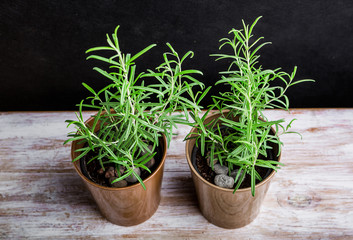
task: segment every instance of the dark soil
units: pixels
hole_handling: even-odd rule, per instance
[[[216,175],[212,168],[207,165],[207,163],[206,158],[201,155],[201,153],[200,149],[198,149],[196,155],[196,163],[197,169],[198,169],[200,174],[204,179],[213,184],[214,183],[214,179]]]
[[[192,159],[194,166],[198,171],[203,178],[209,182],[213,184],[214,184],[214,179],[216,175],[212,168],[207,165],[207,163],[206,156],[202,156],[201,153],[200,149],[198,147],[194,146],[193,152]],[[259,173],[263,180],[272,172],[272,169],[260,167],[255,166],[255,170]],[[250,175],[247,174],[244,180],[240,186],[240,188],[246,188],[251,187],[251,179]],[[270,154],[268,151],[268,156],[267,160],[272,159],[274,159],[270,157],[273,156],[272,150]],[[256,180],[256,184],[257,184],[261,181]],[[262,157],[261,159],[267,159]]]
[[[115,164],[113,163],[105,164],[104,166],[105,170],[104,172],[98,160],[94,160],[88,164],[87,164],[97,153],[91,151],[82,158],[81,157],[80,164],[81,170],[84,175],[93,182],[105,187],[111,187],[111,185],[109,181],[109,176],[107,179],[106,176],[107,172],[111,166],[115,169],[114,173],[115,177],[118,177],[117,171],[115,168]],[[162,149],[161,142],[158,147],[156,149],[156,153],[154,157],[155,161],[155,163],[150,169],[151,173],[141,168],[141,174],[140,176],[142,180],[144,180],[150,176],[157,168],[159,165],[161,161],[162,153]],[[134,183],[128,183],[128,187],[129,186],[136,184],[141,184],[138,182]],[[104,162],[107,159],[103,159]]]

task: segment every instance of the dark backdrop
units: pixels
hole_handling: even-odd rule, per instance
[[[226,35],[231,28],[241,28],[241,18],[250,23],[258,16],[263,15],[254,32],[258,36],[264,36],[266,41],[270,41],[274,44],[265,47],[261,52],[262,57],[261,64],[267,68],[281,67],[286,71],[291,71],[296,64],[298,66],[297,79],[312,78],[316,80],[316,84],[308,83],[294,87],[288,93],[291,100],[291,107],[353,107],[352,95],[353,53],[353,0],[322,1],[306,0],[279,1],[275,0],[241,1],[210,0],[146,1],[128,0],[124,1],[112,0],[88,1],[81,0],[63,1],[44,0],[40,1],[18,0],[1,0],[0,5],[0,79],[1,83],[0,110],[69,110],[76,109],[75,104],[89,94],[81,84],[82,80],[97,89],[103,87],[107,82],[91,69],[97,62],[85,60],[85,50],[91,47],[105,44],[105,33],[112,33],[116,25],[121,25],[119,35],[123,51],[134,53],[152,43],[159,45],[137,63],[139,72],[157,66],[162,60],[162,52],[166,50],[165,42],[170,42],[180,54],[192,49],[195,53],[195,58],[186,66],[199,69],[205,73],[201,80],[210,85],[218,79],[218,72],[225,69],[226,63],[215,63],[209,53],[218,53],[218,40]],[[203,105],[211,103],[207,99]],[[212,93],[216,93],[218,89],[214,88]]]

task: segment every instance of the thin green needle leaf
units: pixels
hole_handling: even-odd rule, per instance
[[[115,50],[113,48],[109,47],[96,47],[88,49],[85,53],[86,53],[86,54],[93,51],[108,50]]]
[[[96,96],[97,95],[95,91],[89,86],[85,83],[83,81],[82,85],[94,95]]]
[[[150,45],[139,52],[130,58],[128,62],[126,63],[128,64],[132,63],[135,60],[142,55],[148,51],[152,48],[156,46],[156,44],[152,44]]]
[[[255,168],[256,167],[252,166],[251,173],[251,190],[252,196],[255,196]]]

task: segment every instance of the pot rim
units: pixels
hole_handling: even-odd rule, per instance
[[[231,189],[223,188],[209,182],[200,175],[196,170],[193,165],[191,161],[191,154],[188,154],[189,152],[189,148],[192,148],[191,149],[190,153],[192,152],[192,149],[195,145],[195,141],[192,145],[191,142],[192,140],[196,141],[194,139],[190,139],[186,141],[186,144],[185,151],[188,164],[193,173],[206,184],[211,187],[215,188],[221,191],[233,193],[234,189],[235,188]],[[268,176],[263,180],[259,183],[255,185],[255,189],[265,184],[272,179],[276,172],[277,171],[273,170],[272,171],[269,176]],[[251,191],[251,187],[246,187],[248,188],[240,188],[236,190],[234,194],[238,192],[244,192]],[[213,112],[208,115],[205,120],[220,114],[222,113],[218,112]],[[196,128],[195,127],[191,129],[190,133],[195,132],[196,132]],[[276,161],[280,162],[281,156],[281,150],[279,155],[278,156],[278,160]],[[277,134],[273,128],[274,127],[271,127],[272,131],[276,134]],[[227,109],[226,111],[222,111],[224,112],[228,112]]]
[[[83,180],[87,183],[91,185],[104,190],[113,191],[122,191],[136,188],[143,187],[142,186],[139,182],[130,186],[120,188],[106,187],[93,182],[83,175],[77,163],[78,160],[74,162],[72,162],[74,158],[74,148],[75,148],[78,141],[78,140],[71,142],[71,161],[74,166],[76,171]],[[167,151],[167,142],[166,137],[162,132],[162,138],[160,142],[163,146],[163,151],[161,160],[159,165],[155,170],[155,171],[151,173],[149,177],[142,181],[145,183],[145,184],[151,180],[160,170],[163,166],[165,162]],[[95,119],[91,117],[85,121],[85,124]]]

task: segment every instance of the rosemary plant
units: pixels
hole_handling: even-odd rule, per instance
[[[210,108],[203,116],[199,117],[198,109],[191,114],[195,121],[195,127],[199,130],[187,136],[190,140],[192,134],[196,134],[196,144],[200,145],[202,155],[208,154],[213,168],[215,160],[229,168],[228,174],[234,169],[239,169],[235,178],[234,192],[239,188],[246,175],[251,175],[251,190],[254,197],[256,180],[261,182],[262,178],[255,167],[269,168],[277,171],[282,164],[274,159],[268,159],[268,149],[272,149],[271,143],[277,144],[279,148],[278,155],[280,152],[281,142],[278,135],[290,133],[289,129],[294,119],[285,127],[283,119],[269,121],[263,113],[265,109],[277,108],[289,110],[289,102],[286,92],[288,88],[296,84],[313,80],[306,79],[294,81],[296,66],[291,74],[281,71],[280,68],[274,70],[264,69],[258,63],[260,55],[256,55],[262,47],[271,43],[267,42],[259,44],[263,37],[253,40],[252,30],[261,17],[255,20],[251,26],[247,25],[243,22],[243,30],[232,29],[229,33],[233,37],[221,39],[220,50],[229,45],[233,54],[212,54],[219,60],[226,59],[231,61],[230,65],[226,71],[220,72],[221,78],[215,85],[225,84],[224,90],[230,85],[230,91],[220,92],[218,96],[212,96],[214,104]],[[211,109],[217,109],[223,116],[205,125],[204,120]],[[283,82],[282,86],[270,84],[277,80]],[[277,135],[271,134],[271,126],[275,127]]]
[[[194,74],[203,74],[199,70],[183,70],[182,65],[185,60],[194,56],[191,50],[181,57],[168,42],[169,51],[163,54],[164,62],[154,70],[148,70],[147,72],[137,73],[135,61],[152,48],[156,46],[155,44],[150,45],[134,55],[123,53],[120,48],[117,33],[119,27],[118,25],[111,37],[107,34],[107,46],[94,47],[85,52],[89,53],[100,51],[109,51],[114,53],[108,58],[98,55],[90,55],[86,59],[95,59],[109,64],[110,73],[98,67],[93,68],[109,80],[110,84],[97,92],[86,83],[81,83],[92,94],[87,98],[88,104],[83,99],[79,105],[79,113],[76,113],[77,120],[67,120],[68,126],[75,124],[76,131],[68,133],[69,138],[64,144],[77,140],[85,144],[83,148],[78,149],[80,155],[72,161],[77,161],[92,150],[96,155],[88,162],[98,161],[104,170],[106,164],[114,163],[117,170],[122,166],[125,170],[122,174],[118,171],[119,176],[114,182],[122,180],[133,174],[145,189],[143,181],[133,169],[139,167],[151,172],[145,165],[154,156],[161,134],[165,134],[169,146],[172,136],[174,127],[178,124],[188,124],[188,112],[190,108],[200,110],[198,104],[202,99],[198,97],[199,93],[194,94],[192,88],[197,86],[203,89],[204,85],[193,77]],[[96,110],[98,114],[94,114],[94,122],[92,126],[86,125],[82,116],[83,108]],[[148,145],[152,145],[151,150]]]

